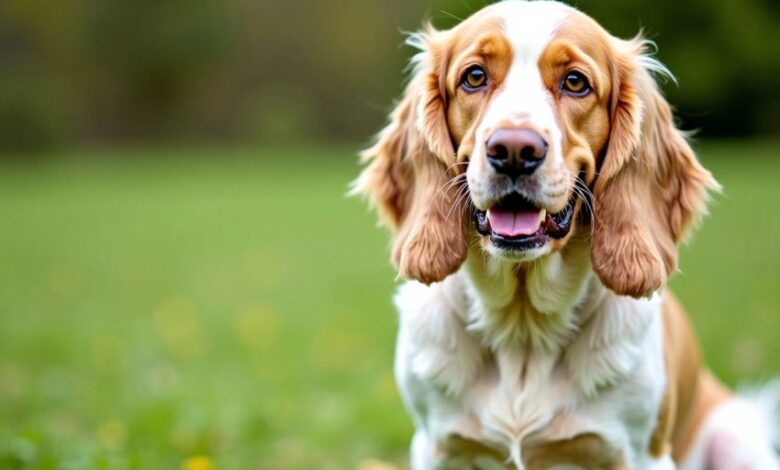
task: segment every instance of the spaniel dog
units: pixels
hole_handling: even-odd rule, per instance
[[[395,366],[397,384],[417,427],[411,445],[412,468],[755,469],[780,469],[772,445],[772,422],[757,403],[736,396],[707,372],[683,309],[664,286],[677,267],[677,248],[706,209],[708,193],[719,188],[675,125],[670,107],[658,90],[653,75],[670,76],[666,68],[648,54],[648,40],[615,38],[584,13],[556,1],[506,0],[484,8],[452,29],[440,32],[429,26],[408,41],[420,51],[412,60],[413,73],[404,94],[374,146],[364,152],[365,169],[355,183],[355,192],[365,193],[393,234],[392,259],[401,276],[411,279],[400,287],[395,300],[401,315]]]

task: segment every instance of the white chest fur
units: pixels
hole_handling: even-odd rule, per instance
[[[660,297],[640,301],[611,294],[599,284],[586,264],[579,271],[571,260],[556,260],[553,255],[550,265],[537,267],[537,271],[522,278],[501,266],[469,265],[443,282],[428,287],[411,281],[400,288],[396,300],[401,318],[396,357],[396,376],[404,401],[414,417],[417,432],[411,449],[414,469],[457,468],[485,463],[512,462],[517,468],[524,468],[524,455],[540,445],[592,433],[606,442],[605,451],[616,452],[632,468],[644,468],[650,434],[654,427],[665,384]],[[561,272],[561,266],[573,267],[577,271]],[[518,295],[518,281],[526,292]],[[564,290],[550,288],[564,284]]]

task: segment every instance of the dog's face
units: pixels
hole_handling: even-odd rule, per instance
[[[706,190],[717,185],[700,165],[682,135],[674,128],[670,108],[658,92],[649,72],[665,69],[643,53],[643,40],[624,41],[614,38],[589,17],[558,2],[508,0],[485,8],[450,31],[425,30],[410,41],[423,51],[414,58],[416,69],[403,100],[394,111],[390,125],[381,133],[377,145],[364,154],[373,161],[358,181],[358,188],[367,192],[395,231],[394,260],[402,274],[427,282],[437,281],[456,270],[467,255],[467,246],[476,241],[489,256],[523,264],[566,248],[567,242],[577,231],[592,233],[592,259],[594,268],[606,285],[621,294],[645,296],[662,286],[676,266],[676,247],[693,221],[705,210]]]
[[[607,142],[610,125],[610,98],[613,85],[608,62],[609,38],[597,24],[585,16],[555,3],[504,2],[494,6],[463,24],[456,35],[466,37],[451,44],[448,54],[452,57],[446,72],[447,120],[451,136],[459,150],[458,160],[467,160],[467,182],[476,226],[483,248],[492,255],[522,261],[535,259],[562,248],[576,223],[583,201],[587,201],[587,184],[593,181],[598,157]]]

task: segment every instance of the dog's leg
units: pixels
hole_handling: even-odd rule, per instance
[[[706,469],[719,470],[780,470],[780,461],[774,449],[772,440],[777,438],[778,400],[780,396],[780,380],[754,393],[748,393],[742,396],[732,398],[714,408],[701,426],[692,448],[681,465],[682,470],[702,470]]]

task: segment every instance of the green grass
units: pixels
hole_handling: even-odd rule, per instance
[[[44,160],[0,163],[0,440],[0,468],[205,468],[204,461],[218,468],[327,469],[353,468],[373,457],[403,465],[412,428],[394,387],[391,369],[396,320],[390,301],[395,278],[387,260],[388,239],[360,200],[343,198],[348,181],[357,174],[352,148],[255,150],[160,150],[73,153]],[[729,383],[776,374],[780,368],[780,245],[778,144],[704,144],[699,154],[727,189],[691,245],[683,250],[680,273],[672,284],[693,317],[710,364]]]

